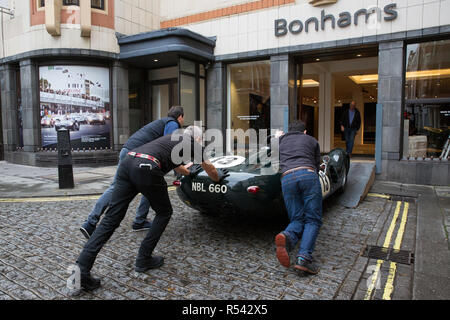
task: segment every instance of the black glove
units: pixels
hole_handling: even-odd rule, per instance
[[[217,169],[218,176],[219,178],[219,182],[222,181],[222,180],[230,175],[228,170],[226,169]]]
[[[189,176],[192,180],[193,179],[204,169],[198,164],[193,164],[189,169]]]

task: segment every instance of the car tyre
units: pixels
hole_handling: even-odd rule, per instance
[[[347,171],[344,167],[344,174],[342,176],[341,181],[341,185],[339,189],[338,190],[339,193],[343,193],[345,190],[347,182]]]

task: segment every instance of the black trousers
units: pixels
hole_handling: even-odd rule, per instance
[[[104,245],[110,238],[125,216],[130,203],[138,193],[142,193],[149,201],[152,208],[156,214],[151,227],[141,244],[136,262],[150,257],[169,221],[173,212],[168,193],[166,181],[164,179],[164,174],[149,160],[127,156],[121,163],[118,169],[116,182],[109,207],[99,225],[85,245],[77,261],[82,273],[89,273],[99,252]],[[139,167],[140,164],[150,164],[154,165],[151,170],[149,167]]]

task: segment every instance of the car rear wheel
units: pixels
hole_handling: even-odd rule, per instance
[[[339,192],[342,193],[344,192],[346,187],[347,181],[347,172],[344,168],[344,170],[341,180],[341,185],[339,189]]]

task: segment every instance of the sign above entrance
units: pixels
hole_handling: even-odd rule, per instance
[[[326,14],[324,9],[321,12],[321,18],[312,17],[303,22],[297,19],[290,22],[283,18],[277,19],[275,21],[275,36],[280,37],[290,33],[294,35],[300,34],[304,29],[307,34],[312,24],[316,32],[318,32],[320,27],[323,32],[328,21],[329,21],[332,29],[336,29],[336,23],[339,28],[344,28],[350,26],[353,22],[356,27],[362,18],[365,24],[374,24],[381,23],[382,20],[387,21],[393,21],[398,17],[397,6],[396,2],[387,5],[382,9],[378,7],[373,7],[366,9],[358,9],[353,15],[349,12],[345,11],[340,13],[338,19],[332,14]],[[310,3],[316,6],[325,4],[325,2],[329,3],[337,1],[310,1]]]
[[[338,0],[309,0],[309,3],[314,6],[319,6],[331,4],[337,3]]]

